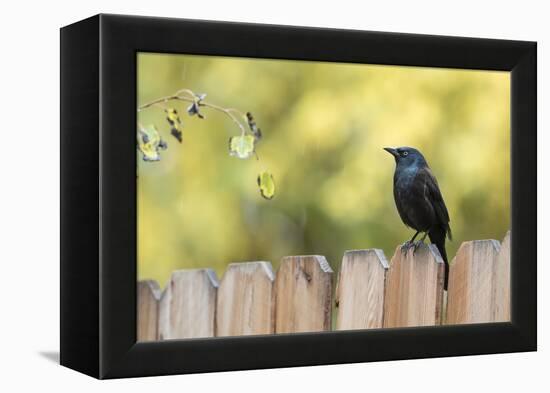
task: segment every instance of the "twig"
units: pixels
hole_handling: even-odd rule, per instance
[[[189,89],[180,89],[174,94],[159,98],[141,105],[137,109],[138,113],[148,108],[155,107],[159,107],[165,110],[168,114],[168,120],[171,126],[174,127],[175,123],[180,121],[178,117],[174,118],[166,104],[171,101],[181,101],[193,104],[186,109],[190,115],[198,115],[198,117],[203,118],[198,107],[206,107],[225,114],[238,126],[241,132],[241,144],[245,139],[247,132],[245,125],[247,125],[253,138],[252,152],[256,158],[256,162],[263,166],[260,161],[260,157],[255,150],[255,144],[261,137],[261,133],[254,120],[249,112],[245,115],[240,111],[234,108],[227,108],[202,100],[207,95],[198,95]],[[238,151],[232,147],[232,139],[229,140],[230,155],[236,155],[240,158],[248,158],[250,155],[250,151],[243,153]],[[260,182],[260,176],[257,177],[260,190],[262,196],[267,199],[272,199],[274,194],[274,185],[271,185],[272,190],[270,191],[271,195],[266,196]],[[178,128],[174,131],[172,127],[171,133],[181,142],[181,132]],[[141,130],[143,127],[138,121],[138,126]],[[165,142],[163,149],[167,147]],[[271,174],[271,181],[273,182]]]
[[[138,112],[153,106],[157,106],[164,103],[175,100],[187,102],[192,103],[198,102],[198,105],[201,106],[207,107],[225,114],[238,126],[244,136],[246,129],[233,113],[236,113],[244,119],[244,114],[238,110],[233,108],[224,108],[215,104],[210,103],[206,101],[198,100],[197,101],[196,96],[190,89],[181,89],[174,94],[168,96],[162,97],[144,104],[138,107]],[[190,95],[190,97],[186,97],[181,95],[181,93],[185,93]]]

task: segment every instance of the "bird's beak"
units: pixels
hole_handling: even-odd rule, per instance
[[[396,159],[399,155],[396,149],[388,147],[385,147],[384,150],[391,154],[392,154]]]

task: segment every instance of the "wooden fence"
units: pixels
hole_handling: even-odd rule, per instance
[[[389,264],[380,249],[355,250],[345,252],[337,279],[325,257],[316,255],[284,257],[276,274],[269,262],[251,262],[230,264],[220,281],[212,269],[179,270],[172,273],[169,283],[162,292],[155,281],[147,280],[138,282],[138,319],[137,334],[140,341],[201,337],[320,331],[332,330],[333,310],[336,330],[510,321],[510,231],[501,243],[495,240],[477,240],[463,243],[451,263],[448,291],[444,299],[444,264],[435,246],[423,246],[414,253],[410,250],[405,255],[398,246]],[[337,286],[333,292],[333,281]]]

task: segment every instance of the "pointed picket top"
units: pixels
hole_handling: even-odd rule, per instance
[[[220,282],[217,299],[216,322],[216,336],[231,336],[257,334],[267,334],[274,333],[274,323],[273,288],[275,276],[270,262],[258,261],[260,262],[231,263],[227,268]]]
[[[351,250],[345,252],[339,274],[336,293],[337,318],[336,325],[336,330],[383,328],[384,305],[386,275],[389,265],[383,251],[379,249],[367,249],[365,250]]]
[[[495,240],[475,240],[462,243],[456,255],[451,264],[449,279],[447,314],[447,324],[495,322],[495,300],[497,260],[500,249],[500,243]]]
[[[443,306],[444,263],[435,245],[421,245],[415,252],[411,247],[405,254],[400,246],[397,247],[394,255],[391,260],[389,269],[386,278],[386,284],[384,318],[384,327],[400,327],[440,325]]]
[[[212,337],[215,333],[215,314],[217,289],[219,285],[215,272],[211,269],[191,269],[174,271],[166,288],[161,296],[159,315],[159,339],[176,339],[202,337]]]
[[[160,293],[160,289],[158,283],[153,280],[144,280],[138,282],[137,295],[137,341],[154,341],[158,339],[158,320]]]
[[[423,326],[442,324],[443,317],[446,324],[501,322],[510,321],[510,259],[511,235],[508,231],[501,244],[495,240],[476,240],[463,243],[451,263],[448,292],[443,292],[444,263],[435,245],[423,245],[415,251],[409,249],[403,254],[401,246],[397,247],[389,265],[383,252],[378,249],[352,250],[345,252],[337,279],[334,304],[332,298],[333,272],[325,257],[317,255],[283,257],[276,275],[269,262],[260,261],[229,264],[220,283],[212,269],[181,270],[173,272],[162,294],[156,282],[148,280],[137,282],[137,340],[142,341],[202,337],[328,331],[333,327],[338,330]],[[332,314],[333,304],[337,314],[333,325]]]
[[[282,259],[275,282],[275,333],[310,332],[331,330],[331,312],[332,278],[333,272],[325,257],[317,255],[309,256],[289,256]]]

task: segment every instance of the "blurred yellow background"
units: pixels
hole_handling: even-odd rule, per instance
[[[228,138],[240,133],[235,124],[224,114],[208,108],[200,108],[206,119],[187,116],[185,103],[173,103],[183,122],[183,144],[172,138],[163,108],[152,107],[138,113],[138,121],[145,126],[154,124],[168,145],[159,162],[143,162],[138,153],[138,279],[156,279],[163,287],[174,269],[213,267],[220,278],[229,262],[269,260],[276,268],[284,255],[322,254],[336,272],[345,249],[382,248],[389,261],[397,244],[409,239],[415,232],[402,224],[395,207],[392,190],[394,159],[381,148],[388,146],[413,146],[423,153],[437,178],[450,214],[454,240],[446,244],[450,260],[463,240],[491,238],[501,240],[510,224],[510,74],[502,72],[272,60],[139,53],[138,58],[137,105],[171,94],[184,87],[207,95],[206,102],[252,112],[264,136],[256,150],[261,160],[232,158],[228,153]],[[256,178],[265,169],[273,174],[277,189],[275,197],[269,201],[260,196]]]

